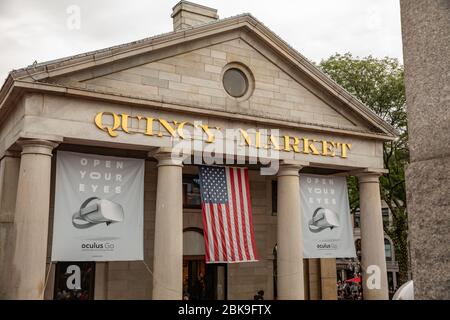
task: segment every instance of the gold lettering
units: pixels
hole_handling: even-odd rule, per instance
[[[244,138],[245,143],[243,144],[248,144],[246,145],[251,146],[251,140],[246,130],[240,129],[239,129],[243,138]]]
[[[122,130],[126,133],[132,134],[137,133],[142,133],[141,128],[141,120],[147,119],[146,130],[145,135],[152,135],[152,123],[150,123],[150,129],[149,126],[148,119],[154,120],[151,118],[146,118],[142,116],[139,115],[135,116],[130,116],[126,114],[121,114],[121,126]],[[137,128],[133,128],[133,122],[132,122],[134,118],[137,119]]]
[[[341,145],[341,157],[343,158],[347,158],[347,150],[351,150],[351,144],[343,143]]]
[[[195,128],[194,124],[191,123],[187,121],[186,121],[179,123],[177,130],[178,134],[181,137],[179,138],[185,139],[184,131],[183,130],[185,125],[188,124],[192,125]]]
[[[272,135],[270,135],[268,140],[268,144],[264,147],[267,149],[269,149],[271,144],[272,146],[273,144],[273,149],[276,150],[281,150],[281,149],[278,142],[277,142],[276,138]]]
[[[318,155],[320,154],[317,149],[313,143],[317,141],[313,139],[310,143],[308,138],[303,138],[303,153],[308,154],[310,153],[310,150],[314,155]]]
[[[120,118],[117,114],[110,112],[99,112],[95,117],[94,121],[97,127],[103,131],[106,131],[111,137],[115,137],[119,134],[118,133],[114,131],[119,128],[120,124]],[[109,127],[105,125],[103,125],[103,116],[105,115],[111,115],[113,118],[113,126]]]
[[[101,130],[106,132],[112,137],[118,136],[118,129],[126,133],[142,133],[148,136],[152,136],[155,134],[153,129],[154,121],[158,121],[159,125],[158,137],[162,137],[164,134],[163,129],[173,137],[179,136],[182,139],[188,139],[187,132],[184,131],[186,126],[190,125],[194,128],[200,128],[206,135],[206,143],[215,143],[215,135],[213,130],[222,130],[218,127],[211,128],[205,124],[195,125],[194,123],[187,121],[180,122],[175,120],[170,122],[164,119],[157,119],[149,117],[137,116],[131,116],[125,113],[119,114],[112,112],[100,112],[95,115],[94,120],[96,126]],[[268,143],[263,147],[266,149],[272,148],[275,150],[282,150],[286,152],[291,152],[317,155],[335,157],[340,150],[340,158],[347,158],[353,144],[336,142],[329,140],[318,140],[306,138],[298,138],[294,136],[285,135],[281,137],[271,135],[266,138],[265,134],[263,139]],[[248,131],[243,129],[239,129],[241,135],[244,141],[241,146],[246,146],[258,148],[262,148],[260,131],[255,131],[255,137],[254,146],[252,143],[252,138]],[[104,116],[111,116],[113,121],[112,125],[104,125]],[[141,120],[146,120],[145,129],[145,133],[141,127]],[[137,129],[133,127],[133,118],[137,118]],[[318,152],[318,143],[322,143],[321,152]],[[301,150],[300,143],[301,139],[303,143],[303,147]]]
[[[289,152],[292,150],[295,151],[293,152],[299,153],[300,151],[298,146],[300,141],[299,140],[297,137],[292,137],[284,135],[284,151]],[[292,145],[290,143],[291,139],[294,139],[294,141]],[[291,148],[292,146],[292,149]]]
[[[146,120],[146,130],[145,135],[153,136],[153,124],[154,118],[147,117]]]
[[[158,120],[160,124],[160,130],[158,134],[159,137],[162,137],[163,135],[163,133],[161,131],[161,126],[165,128],[168,133],[170,133],[171,136],[174,137],[176,136],[176,132],[174,128],[169,124],[169,122],[163,119],[158,119]],[[175,125],[178,122],[174,121],[173,121]]]
[[[336,144],[332,141],[322,140],[322,155],[325,156],[329,156],[334,157],[335,155],[335,151],[332,149],[336,147]]]
[[[243,138],[245,143],[243,145],[253,146],[252,145],[252,143],[251,138],[247,131],[242,129],[239,129]],[[261,133],[260,131],[256,131],[255,134],[255,143],[254,147],[256,148],[260,148],[261,146]],[[268,148],[267,145],[266,148]]]
[[[256,148],[260,148],[261,133],[260,131],[256,131],[255,136],[255,146]]]
[[[211,143],[215,142],[215,137],[210,130],[210,129],[207,124],[198,126],[204,131],[207,136],[207,138],[206,142]],[[219,130],[218,127],[217,129]]]
[[[128,126],[128,120],[129,116],[126,114],[121,114],[121,119],[122,117],[121,122],[122,130],[127,133],[129,133]]]

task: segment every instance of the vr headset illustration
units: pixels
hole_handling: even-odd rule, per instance
[[[108,225],[115,222],[122,222],[124,219],[124,212],[122,206],[119,204],[105,199],[101,199],[97,197],[90,197],[83,202],[79,210],[73,214],[72,219],[72,223],[75,228],[82,229],[88,228],[98,224],[105,223]]]
[[[309,230],[314,233],[316,233],[328,228],[332,229],[340,226],[338,215],[332,210],[319,207],[314,212],[312,218],[309,222]]]

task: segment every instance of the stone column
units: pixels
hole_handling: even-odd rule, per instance
[[[304,300],[304,285],[303,262],[303,244],[301,223],[299,179],[299,172],[301,165],[293,163],[281,163],[278,175],[278,194],[277,213],[278,217],[277,226],[277,271],[278,297],[282,300]]]
[[[107,262],[96,262],[95,269],[95,281],[94,300],[107,300],[108,296],[108,275],[109,263]]]
[[[450,259],[449,241],[450,219],[450,149],[448,145],[450,134],[449,118],[450,100],[450,40],[449,36],[450,24],[450,1],[442,0],[412,1],[400,0],[404,60],[408,128],[408,145],[410,153],[410,161],[406,171],[406,199],[408,206],[408,234],[411,269],[414,282],[414,300],[442,299],[446,300],[450,299],[450,283],[449,279]]]
[[[388,300],[388,292],[386,263],[384,245],[384,233],[382,217],[379,178],[379,173],[367,173],[358,175],[360,196],[361,234],[362,278],[364,300]],[[379,285],[377,289],[377,282]]]
[[[15,244],[15,249],[13,261],[13,271],[11,275],[11,291],[13,299],[43,299],[46,273],[46,264],[48,236],[50,190],[51,164],[52,150],[56,147],[57,143],[41,140],[24,140],[18,142],[22,147],[14,222]]]
[[[153,277],[153,293],[152,298],[155,300],[167,300],[171,299],[176,300],[182,299],[182,292],[183,288],[182,279],[183,247],[182,237],[183,233],[183,227],[182,186],[182,165],[183,157],[174,156],[169,152],[156,153],[151,155],[158,160],[158,168],[155,225],[154,254]]]
[[[322,295],[321,290],[321,276],[320,263],[320,259],[314,258],[312,259],[307,259],[309,272],[309,300],[321,300]]]
[[[337,300],[337,289],[336,282],[337,284],[336,258],[321,258],[320,260],[321,292],[321,296],[322,300]]]
[[[5,155],[0,162],[0,300],[8,299],[10,292],[9,288],[12,268],[12,261],[14,253],[14,235],[13,230],[14,224],[14,217],[18,179],[20,164],[20,154],[7,151]]]

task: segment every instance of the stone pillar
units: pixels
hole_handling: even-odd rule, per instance
[[[45,288],[44,295],[44,300],[53,300],[54,296],[55,281],[56,267],[56,263],[52,263],[50,260],[46,265],[46,278],[48,274],[47,284]]]
[[[0,162],[0,300],[8,299],[10,292],[9,287],[12,268],[12,261],[14,253],[14,239],[13,227],[16,199],[20,162],[20,155],[16,153],[7,152]]]
[[[177,300],[182,299],[182,292],[183,288],[182,279],[183,247],[182,237],[183,233],[183,227],[182,186],[182,164],[183,158],[173,155],[169,152],[156,153],[151,155],[158,160],[158,170],[156,203],[155,226],[154,253],[153,278],[153,293],[152,298],[155,300]]]
[[[11,291],[13,299],[43,299],[46,273],[46,265],[48,237],[50,190],[51,164],[52,150],[58,145],[53,142],[41,140],[24,140],[18,142],[22,147],[14,222],[15,244],[15,249],[13,261],[13,271],[11,275]]]
[[[388,300],[388,292],[386,263],[384,245],[384,233],[382,217],[379,178],[379,173],[366,173],[358,176],[359,182],[361,224],[361,228],[362,276],[363,294],[365,300]],[[380,284],[378,289],[373,287],[377,282]],[[379,281],[376,279],[379,270]]]
[[[314,258],[310,258],[312,259],[307,259],[309,272],[308,271],[309,281],[309,300],[321,300],[322,295],[321,288],[321,276],[320,263],[320,259]]]
[[[321,284],[321,296],[322,300],[337,300],[337,283],[336,258],[320,258]]]
[[[293,163],[281,163],[278,174],[277,233],[277,271],[278,297],[282,300],[304,300],[304,285],[303,262],[303,244],[301,223],[299,179],[299,172],[301,165]]]
[[[95,269],[95,281],[94,300],[107,300],[108,296],[108,276],[109,262],[96,262]]]
[[[408,211],[408,234],[411,268],[414,285],[414,300],[438,299],[450,300],[450,252],[448,248],[450,224],[450,149],[448,145],[450,134],[449,118],[450,100],[450,61],[449,57],[450,47],[450,0],[426,0],[418,1],[400,0],[405,74],[405,86],[408,127],[408,143],[410,154],[410,162],[406,171],[406,184]]]

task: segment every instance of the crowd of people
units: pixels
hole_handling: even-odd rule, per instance
[[[85,290],[58,290],[55,296],[55,300],[87,300],[89,299],[89,295],[87,291]]]
[[[339,280],[337,284],[338,300],[362,300],[362,291],[361,284],[357,282],[340,281]]]

